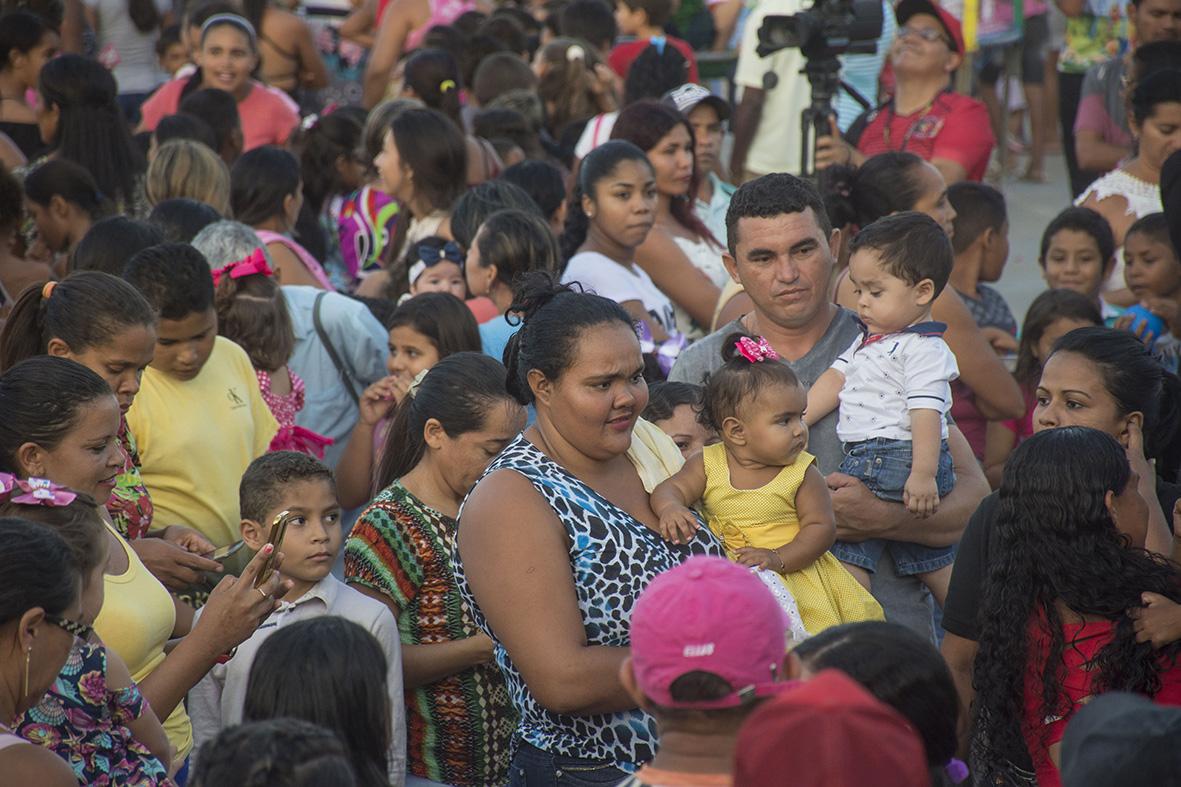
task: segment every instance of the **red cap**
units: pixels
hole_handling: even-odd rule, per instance
[[[661,707],[707,709],[739,706],[753,697],[766,697],[779,693],[787,685],[779,680],[787,649],[789,620],[772,593],[751,571],[724,558],[697,556],[655,578],[639,597],[632,612],[630,630],[631,656],[637,683],[644,695]],[[669,688],[677,678],[694,671],[710,672],[728,681],[735,691],[720,699],[694,702],[674,701]]]
[[[741,728],[736,746],[734,784],[744,787],[779,787],[784,784],[821,785],[828,787],[925,787],[931,784],[924,746],[919,736],[902,715],[880,701],[842,672],[828,669],[757,708]]]
[[[945,9],[930,0],[902,0],[897,6],[895,12],[898,25],[902,25],[913,16],[919,14],[927,14],[937,18],[951,42],[951,47],[954,52],[962,55],[965,51],[965,47],[961,24],[954,16]]]

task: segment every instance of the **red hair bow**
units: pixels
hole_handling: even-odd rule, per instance
[[[211,271],[215,287],[219,284],[223,276],[228,274],[231,279],[236,279],[251,275],[271,276],[273,272],[266,260],[265,254],[261,248],[257,248],[244,259],[230,263],[218,269]]]
[[[7,497],[14,503],[28,505],[67,506],[78,497],[74,492],[47,479],[37,478],[19,479],[12,474],[0,473],[0,498]]]
[[[756,339],[744,336],[735,343],[738,353],[751,363],[758,363],[767,360],[775,360],[780,357],[763,337]]]

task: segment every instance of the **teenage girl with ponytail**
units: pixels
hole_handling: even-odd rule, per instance
[[[505,783],[511,742],[510,721],[514,714],[502,674],[493,661],[493,641],[478,628],[471,612],[460,597],[450,557],[454,549],[460,503],[493,458],[525,425],[525,409],[511,398],[505,388],[505,368],[497,361],[476,353],[465,352],[446,357],[422,376],[397,408],[377,477],[381,491],[354,527],[345,547],[345,579],[358,590],[385,603],[398,619],[402,637],[403,673],[410,736],[407,756],[409,776],[437,783],[467,787]],[[465,718],[454,717],[455,697],[464,697]]]

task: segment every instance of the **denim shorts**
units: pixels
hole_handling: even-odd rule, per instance
[[[615,762],[569,757],[550,753],[520,740],[509,769],[509,787],[596,787],[600,785],[616,785],[628,777],[627,773],[617,767]]]
[[[912,445],[910,441],[881,438],[845,444],[846,455],[838,471],[861,480],[875,496],[888,501],[902,502],[905,483],[911,473]],[[925,573],[951,565],[955,552],[954,547],[934,548],[912,543],[871,539],[860,542],[836,542],[831,551],[840,561],[858,566],[872,573],[884,551],[889,548],[897,573],[904,576]],[[939,497],[945,497],[954,487],[955,479],[952,460],[946,440],[941,443],[936,480]]]

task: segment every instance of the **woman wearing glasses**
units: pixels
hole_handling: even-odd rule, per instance
[[[947,185],[965,179],[979,181],[983,177],[995,142],[986,107],[982,102],[951,91],[950,79],[963,60],[964,46],[960,23],[946,11],[927,0],[904,0],[896,7],[897,33],[890,55],[896,82],[893,98],[885,104],[859,117],[842,138],[838,135],[835,118],[831,120],[832,135],[818,138],[815,165],[818,170],[834,164],[859,165],[873,155],[890,151],[912,151],[938,168]]]

